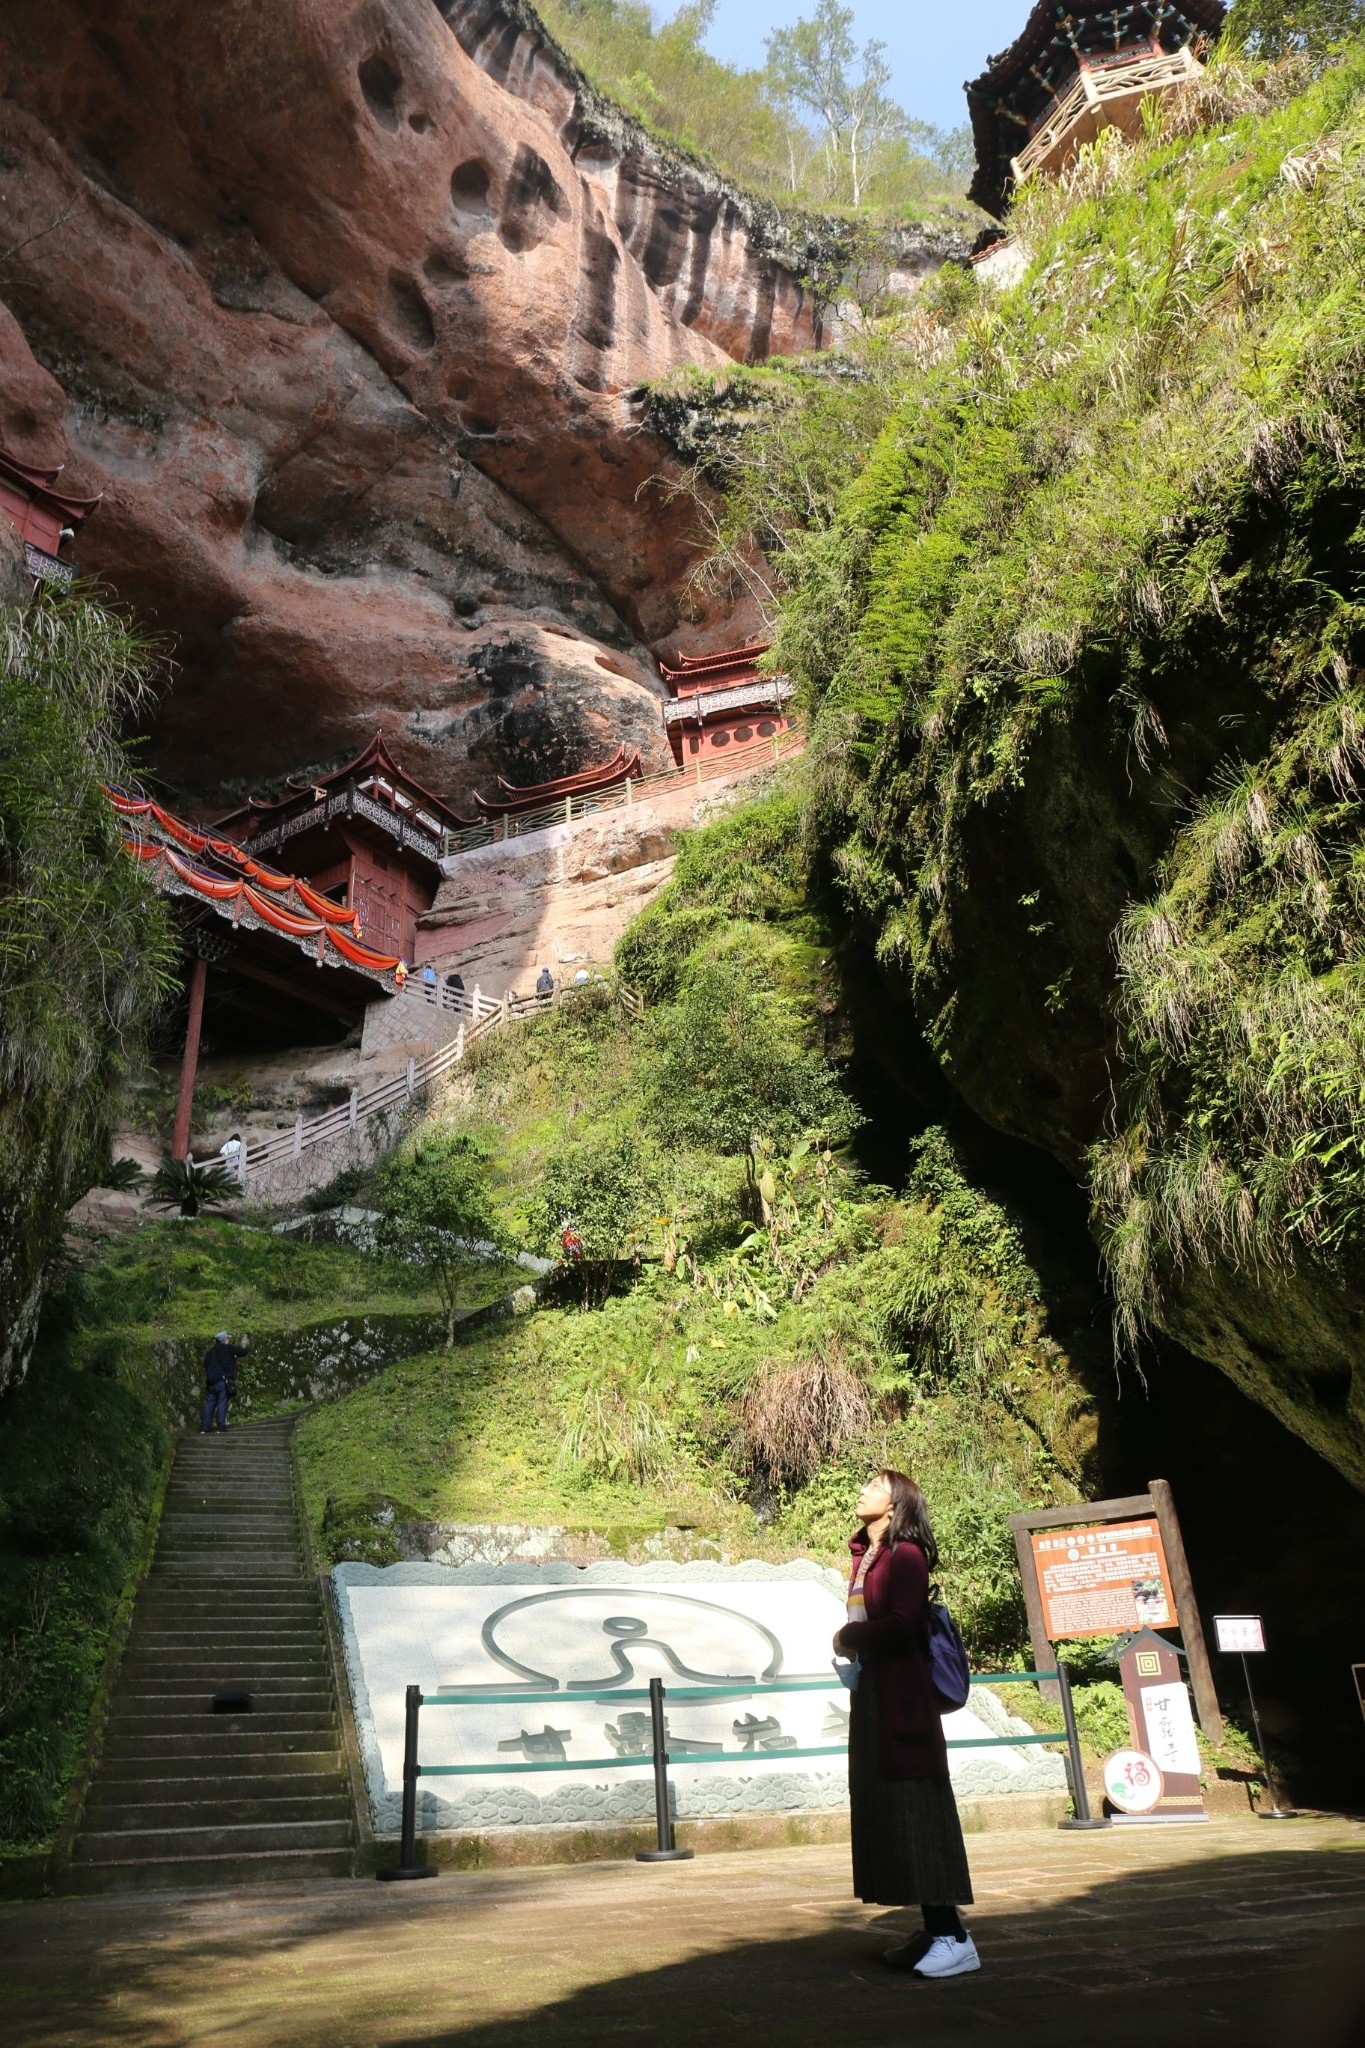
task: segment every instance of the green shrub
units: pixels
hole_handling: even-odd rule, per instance
[[[167,1438],[148,1408],[108,1377],[76,1371],[56,1358],[39,1355],[24,1384],[0,1399],[0,1852],[34,1848],[50,1841],[61,1819],[66,1788],[79,1765],[86,1722],[123,1583],[141,1541]]]

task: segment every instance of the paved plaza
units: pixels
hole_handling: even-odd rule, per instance
[[[1365,1988],[1365,1824],[1319,1817],[1280,1824],[1230,1820],[1195,1828],[997,1834],[970,1838],[978,1902],[970,1917],[987,1965],[978,1976],[930,1986],[886,1970],[877,1954],[902,1922],[849,1900],[847,1850],[825,1847],[708,1856],[667,1868],[618,1863],[457,1875],[408,1886],[349,1881],[14,1904],[0,1908],[0,2005],[8,2048],[206,2048],[523,2048],[598,2048],[604,2043],[684,2048],[727,2042],[807,2047],[1008,2043],[1010,2048],[1188,2048],[1211,2041],[1255,2048],[1356,2048],[1365,2032],[1344,2017],[1353,1969]]]

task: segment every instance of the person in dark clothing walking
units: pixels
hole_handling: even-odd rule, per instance
[[[220,1331],[205,1356],[204,1363],[206,1390],[201,1419],[201,1433],[226,1432],[227,1426],[228,1403],[235,1389],[236,1369],[239,1358],[246,1354],[246,1342],[237,1347],[232,1346],[228,1331]]]
[[[847,1622],[834,1638],[835,1654],[859,1660],[850,1706],[849,1757],[850,1805],[854,1890],[863,1902],[885,1906],[920,1904],[924,1932],[885,1954],[886,1963],[934,1979],[978,1970],[980,1957],[957,1909],[974,1898],[962,1832],[949,1774],[946,1744],[927,1654],[929,1582],[939,1557],[921,1490],[906,1473],[885,1469],[864,1485],[854,1509],[861,1526],[849,1543],[853,1559]]]

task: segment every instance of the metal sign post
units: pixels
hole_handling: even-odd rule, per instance
[[[1279,1820],[1300,1817],[1296,1810],[1279,1807],[1274,1779],[1267,1754],[1247,1661],[1248,1654],[1264,1653],[1266,1647],[1261,1616],[1214,1616],[1215,1639],[1219,1653],[1236,1654],[1240,1657],[1258,1752],[1261,1757],[1271,1804],[1268,1810],[1257,1815],[1258,1819]]]
[[[663,1682],[657,1676],[649,1679],[649,1695],[656,1816],[656,1848],[636,1852],[636,1860],[649,1863],[691,1860],[694,1853],[691,1849],[679,1849],[676,1845],[670,1807],[670,1792],[667,1771],[668,1762]]]

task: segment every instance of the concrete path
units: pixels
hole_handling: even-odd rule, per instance
[[[1327,2023],[1324,1990],[1355,1960],[1365,1984],[1365,1825],[1315,1818],[1291,1823],[1219,1822],[1199,1829],[984,1835],[969,1843],[978,1899],[971,1918],[987,1965],[979,1975],[936,1986],[906,1980],[878,1960],[901,1922],[850,1900],[846,1851],[825,1847],[705,1857],[669,1868],[614,1864],[463,1875],[396,1887],[361,1881],[61,1901],[0,1907],[0,2005],[7,2048],[203,2048],[602,2048],[729,2048],[960,2048],[978,2043],[1011,2048],[1344,2048],[1365,2038]]]

